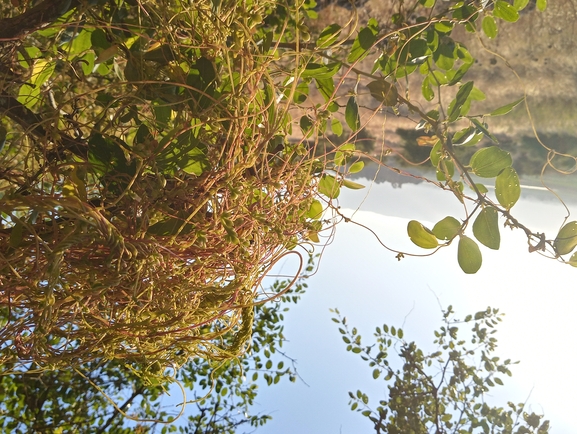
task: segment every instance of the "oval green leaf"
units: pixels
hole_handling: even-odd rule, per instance
[[[432,230],[433,234],[440,240],[450,240],[454,238],[459,232],[461,228],[461,224],[458,220],[451,216],[447,216],[436,224],[435,225]]]
[[[361,184],[345,179],[342,180],[342,185],[350,189],[356,189],[354,190],[366,188],[365,187],[365,186]]]
[[[481,177],[488,178],[496,177],[504,169],[511,166],[512,160],[510,153],[501,149],[495,145],[490,147],[481,149],[473,155],[470,161],[470,165],[474,174]]]
[[[487,247],[496,250],[498,250],[500,246],[500,234],[498,224],[498,214],[496,209],[492,207],[486,207],[478,215],[473,225],[473,232],[477,240]]]
[[[358,161],[354,163],[349,167],[349,173],[357,173],[361,171],[364,167],[364,162],[362,161]]]
[[[496,17],[500,18],[508,22],[516,22],[519,18],[519,14],[517,10],[511,5],[503,0],[497,0],[494,4],[494,8],[493,13]]]
[[[333,133],[339,137],[341,136],[343,132],[343,128],[341,123],[338,119],[334,118],[331,121],[331,129]]]
[[[577,221],[573,221],[566,224],[559,232],[554,242],[554,248],[558,255],[562,255],[570,253],[577,245]]]
[[[412,220],[408,223],[407,230],[408,234],[412,242],[418,246],[425,249],[433,249],[438,247],[438,242],[436,237],[432,232],[417,221]]]
[[[498,32],[496,23],[493,17],[489,15],[488,15],[483,18],[482,25],[482,29],[485,34],[491,39],[496,37],[497,33]]]
[[[307,217],[316,220],[320,219],[322,215],[323,209],[321,202],[315,199],[311,204],[311,205],[307,213]]]
[[[482,264],[482,256],[479,248],[476,242],[467,236],[462,235],[459,241],[458,248],[458,263],[462,270],[467,274],[475,274],[480,268]]]
[[[318,192],[332,199],[334,199],[338,197],[340,193],[340,187],[337,181],[334,176],[324,174],[318,184]]]
[[[348,101],[345,111],[345,119],[347,124],[352,131],[355,132],[360,128],[360,120],[356,98],[353,96],[351,96]]]
[[[496,196],[500,204],[504,207],[508,209],[513,207],[520,197],[521,191],[519,178],[516,171],[511,167],[506,168],[497,176],[495,184],[496,192]]]

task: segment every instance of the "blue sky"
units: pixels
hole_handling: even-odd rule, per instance
[[[440,326],[441,309],[451,304],[460,317],[492,306],[507,314],[498,331],[499,348],[496,355],[522,361],[513,368],[513,377],[505,379],[505,386],[498,389],[493,398],[500,404],[528,401],[529,408],[551,420],[554,433],[574,432],[576,427],[573,417],[574,392],[577,388],[577,374],[572,367],[577,356],[574,333],[577,328],[577,316],[574,311],[577,304],[576,269],[528,252],[526,239],[520,231],[502,230],[502,246],[498,252],[482,247],[483,266],[476,275],[466,275],[458,268],[455,245],[426,258],[408,257],[399,262],[394,255],[380,246],[369,232],[350,223],[337,226],[334,241],[324,250],[318,271],[309,281],[309,291],[286,316],[287,354],[298,360],[298,371],[308,385],[283,383],[260,391],[256,410],[270,413],[275,419],[257,432],[264,434],[317,433],[353,434],[372,431],[370,421],[348,409],[348,391],[364,390],[373,400],[381,399],[386,389],[385,381],[372,379],[371,370],[358,356],[348,353],[328,309],[337,307],[369,342],[374,328],[385,323],[404,327],[405,339],[415,341],[425,348],[432,343],[434,329]],[[371,228],[391,247],[416,253],[426,253],[407,240],[406,225],[411,218],[430,226],[447,215],[463,217],[462,207],[452,194],[427,185],[405,185],[395,190],[388,184],[373,184],[370,190],[344,191],[339,199],[342,212]],[[513,213],[529,226],[553,239],[566,213],[562,206],[540,191],[525,189],[522,199],[513,209]]]

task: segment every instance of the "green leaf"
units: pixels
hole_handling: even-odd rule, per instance
[[[504,115],[510,112],[518,105],[523,101],[524,101],[524,97],[518,100],[506,105],[499,108],[493,111],[488,115],[493,116],[497,116]]]
[[[554,249],[558,255],[562,255],[570,253],[577,245],[577,221],[573,221],[568,223],[562,227],[554,241]]]
[[[497,26],[494,18],[490,15],[486,15],[483,19],[482,24],[482,29],[485,34],[491,39],[496,37],[498,32]]]
[[[350,64],[357,61],[364,57],[371,48],[376,41],[376,31],[370,27],[366,27],[361,29],[355,39],[347,60]]]
[[[361,171],[364,167],[364,162],[362,161],[358,161],[354,163],[349,167],[349,173],[357,173]]]
[[[434,234],[427,228],[417,221],[412,220],[408,223],[407,230],[408,234],[412,242],[418,246],[425,249],[433,249],[438,247],[438,241]]]
[[[76,57],[91,48],[92,44],[91,40],[91,36],[92,30],[83,29],[69,42],[63,45],[61,49],[63,50],[67,50],[72,57]]]
[[[300,119],[299,124],[303,133],[306,137],[310,136],[312,133],[313,128],[314,124],[311,118],[307,115],[303,115]]]
[[[477,240],[490,249],[498,250],[500,246],[500,234],[498,224],[498,214],[496,209],[492,207],[485,207],[478,215],[473,225],[473,232]]]
[[[494,4],[494,8],[493,12],[494,16],[502,19],[508,22],[516,22],[519,18],[519,14],[517,10],[510,4],[503,0],[496,0]]]
[[[336,62],[325,65],[311,62],[307,64],[305,70],[301,74],[301,78],[307,78],[309,77],[319,79],[325,79],[332,78],[339,70],[341,66],[341,62]]]
[[[536,5],[537,5],[537,9],[542,12],[546,9],[548,2],[547,0],[537,0]]]
[[[443,152],[443,145],[441,141],[442,140],[438,140],[431,150],[430,155],[430,159],[431,163],[434,167],[438,167],[440,161],[442,156],[444,155]]]
[[[338,119],[334,118],[332,118],[331,123],[331,129],[334,134],[340,137],[342,135],[343,131],[343,127],[341,123]]]
[[[23,84],[20,88],[17,100],[22,104],[28,108],[31,108],[40,101],[41,86],[46,82],[47,82],[54,72],[56,63],[53,61],[49,61],[43,58],[38,58],[34,64],[29,82]]]
[[[497,176],[495,186],[497,199],[502,206],[508,209],[513,207],[520,197],[521,191],[519,178],[516,172],[512,167],[506,168]]]
[[[365,186],[361,184],[345,179],[342,180],[342,185],[350,189],[356,189],[354,190],[366,188],[365,187]]]
[[[431,71],[428,77],[431,84],[431,85],[436,86],[448,85],[448,80],[445,74],[438,70],[433,70],[435,71]]]
[[[514,8],[518,11],[520,11],[524,9],[528,5],[530,0],[514,0],[513,5]]]
[[[373,372],[373,379],[376,379],[380,376],[380,372],[381,373],[379,369],[374,369]]]
[[[293,97],[293,102],[297,104],[301,104],[305,102],[309,94],[309,86],[307,81],[302,81],[298,83],[295,89]],[[291,87],[287,87],[284,94],[288,97],[290,95]]]
[[[318,38],[316,44],[317,48],[327,48],[331,46],[337,39],[341,31],[341,27],[337,24],[331,24],[323,29]]]
[[[311,204],[311,205],[306,215],[309,218],[316,220],[320,219],[322,215],[323,211],[323,207],[320,201],[319,201],[315,199]]]
[[[356,98],[353,96],[351,96],[348,101],[345,111],[345,119],[347,124],[352,131],[355,132],[360,128],[360,120]]]
[[[483,133],[484,134],[488,137],[495,143],[499,143],[497,139],[491,133],[487,128],[487,124],[482,123],[477,119],[473,118],[469,120],[471,120],[475,125],[479,132]]]
[[[429,76],[428,76],[423,79],[423,80],[421,88],[422,94],[424,98],[428,101],[430,101],[433,99],[435,95],[431,85],[430,82]]]
[[[432,230],[433,234],[440,240],[450,240],[454,238],[458,234],[461,229],[461,224],[458,220],[450,216],[448,216],[436,223]]]
[[[172,110],[169,104],[166,103],[160,99],[155,99],[153,102],[153,109],[155,114],[156,122],[156,127],[162,130],[166,128],[171,118]]]
[[[480,268],[482,264],[482,255],[476,242],[470,238],[464,235],[461,235],[458,246],[458,263],[462,270],[467,274],[475,274]]]
[[[484,194],[488,193],[488,190],[485,185],[484,185],[480,183],[475,183],[475,187],[476,186],[479,193]]]
[[[471,126],[471,127],[466,128],[457,132],[453,135],[452,142],[453,145],[472,146],[476,144],[483,138],[484,134],[478,131],[475,127]]]
[[[369,89],[372,97],[385,106],[393,106],[397,104],[398,100],[398,92],[395,86],[383,79],[379,79],[371,82],[366,85]]]
[[[209,168],[209,164],[204,151],[199,147],[194,147],[181,157],[182,159],[179,164],[184,172],[198,176],[200,176],[203,172]]]
[[[98,55],[102,51],[107,49],[111,47],[111,42],[109,42],[105,31],[100,28],[96,28],[91,34],[91,40],[92,48]]]
[[[318,187],[318,192],[332,199],[334,199],[338,197],[340,193],[340,187],[337,181],[334,176],[330,175],[324,174],[319,182]]]
[[[449,122],[453,122],[461,115],[461,111],[471,92],[474,86],[473,80],[461,85],[455,99],[451,103],[449,107],[448,117]]]
[[[470,161],[470,165],[474,174],[481,177],[488,178],[496,177],[504,169],[511,166],[512,160],[510,153],[501,149],[496,146],[491,146],[493,147],[484,148],[477,151],[472,157]]]
[[[333,95],[335,89],[334,82],[332,78],[321,78],[315,77],[315,81],[317,88],[323,97],[326,102],[330,101]]]

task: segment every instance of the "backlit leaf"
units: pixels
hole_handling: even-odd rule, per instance
[[[496,250],[498,250],[500,246],[500,236],[498,224],[498,214],[496,209],[492,207],[486,207],[478,215],[473,225],[473,232],[477,240],[487,247]]]
[[[432,232],[417,221],[412,220],[408,223],[407,230],[408,234],[412,242],[418,246],[425,249],[433,249],[438,247],[438,240]]]
[[[474,174],[481,177],[488,178],[496,177],[503,169],[511,166],[512,160],[510,153],[496,146],[481,149],[473,155],[470,161],[470,165]]]
[[[361,189],[365,188],[365,186],[361,184],[345,179],[343,179],[342,184],[343,186],[348,188],[351,189]]]
[[[331,121],[331,129],[334,134],[340,137],[342,135],[343,131],[343,127],[341,123],[338,119],[334,118],[332,118]]]
[[[502,19],[508,22],[516,22],[519,18],[519,14],[517,10],[510,4],[503,0],[496,0],[494,4],[494,8],[493,12],[494,16]]]
[[[461,235],[458,246],[458,263],[462,270],[467,274],[475,274],[480,268],[482,264],[482,256],[479,248],[476,242],[467,236]]]
[[[524,100],[524,98],[520,98],[520,99],[497,109],[490,113],[490,116],[497,116],[504,115],[510,112],[518,105]]]
[[[436,223],[432,230],[433,234],[440,240],[449,240],[454,238],[458,234],[461,229],[461,224],[458,220],[450,216],[448,216]]]
[[[539,11],[541,11],[541,12],[545,10],[547,6],[548,1],[546,0],[537,0],[536,4]]]
[[[337,181],[334,176],[325,174],[322,177],[318,185],[318,192],[332,199],[337,198],[340,193],[340,187]]]
[[[358,161],[354,163],[349,167],[349,173],[356,173],[361,171],[364,167],[364,162],[362,161]]]
[[[487,15],[483,18],[482,25],[482,29],[485,34],[490,38],[495,38],[497,35],[498,30],[497,27],[495,20],[492,15]]]
[[[570,253],[577,245],[577,221],[573,221],[566,224],[559,232],[557,236],[554,241],[554,246],[555,250],[558,255],[562,255]]]
[[[335,41],[336,43],[337,38],[341,31],[341,27],[337,24],[331,24],[323,29],[319,36],[317,40],[317,44],[316,44],[318,48],[326,48],[331,46]]]
[[[495,185],[496,191],[496,196],[500,204],[505,208],[509,209],[515,205],[519,198],[521,193],[520,181],[516,171],[511,167],[506,168],[497,176]]]
[[[315,199],[311,204],[311,205],[307,213],[307,217],[313,219],[317,220],[321,218],[323,210],[323,208],[321,202]]]

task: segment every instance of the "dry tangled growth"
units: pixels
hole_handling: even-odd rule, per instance
[[[493,250],[500,247],[500,221],[525,233],[529,248],[575,266],[577,254],[563,258],[577,248],[577,222],[569,222],[552,240],[524,226],[509,212],[521,196],[520,180],[510,155],[491,132],[488,120],[508,113],[525,101],[525,97],[479,114],[476,104],[487,97],[467,75],[476,62],[466,45],[452,37],[454,29],[495,39],[501,22],[516,22],[529,3],[504,1],[440,3],[430,0],[395,2],[394,13],[382,24],[372,18],[362,25],[353,11],[349,21],[320,28],[312,41],[307,19],[316,17],[314,1],[243,0],[161,1],[130,0],[44,1],[32,7],[19,3],[0,23],[0,141],[6,145],[0,154],[0,322],[0,363],[31,363],[45,370],[103,359],[126,360],[137,368],[159,372],[197,356],[215,361],[241,354],[250,335],[254,302],[267,297],[259,292],[260,279],[281,256],[296,246],[319,239],[318,232],[334,223],[322,215],[327,209],[346,221],[333,202],[342,187],[363,188],[345,177],[364,168],[355,144],[362,143],[362,130],[381,115],[404,117],[422,134],[415,139],[423,157],[419,163],[432,163],[436,179],[424,179],[449,192],[463,205],[464,216],[448,216],[430,229],[413,219],[406,228],[413,243],[430,252],[456,244],[458,262],[463,272],[475,274],[483,264],[478,242]],[[577,158],[538,142],[548,154],[546,165],[563,172],[556,160]],[[535,7],[543,11],[547,1],[538,0]],[[484,183],[494,183],[494,198]],[[402,259],[406,253],[386,247]],[[398,167],[376,162],[401,174]],[[413,96],[416,82],[421,96]]]
[[[45,369],[78,364],[97,359],[125,359],[143,366],[171,367],[198,355],[212,359],[235,356],[243,351],[252,327],[253,304],[262,276],[281,255],[320,229],[318,205],[313,196],[319,166],[303,143],[289,143],[286,138],[290,124],[286,104],[281,102],[275,84],[285,78],[281,70],[273,77],[271,63],[279,57],[277,50],[266,51],[256,44],[256,28],[281,36],[289,18],[265,26],[261,21],[278,5],[268,0],[240,2],[230,0],[221,2],[109,2],[95,10],[74,1],[69,12],[0,44],[0,63],[6,78],[2,78],[0,101],[6,147],[1,157],[0,302],[1,310],[0,363],[31,362]],[[218,341],[226,332],[236,335],[231,346]],[[31,12],[24,9],[11,11],[14,16]]]

